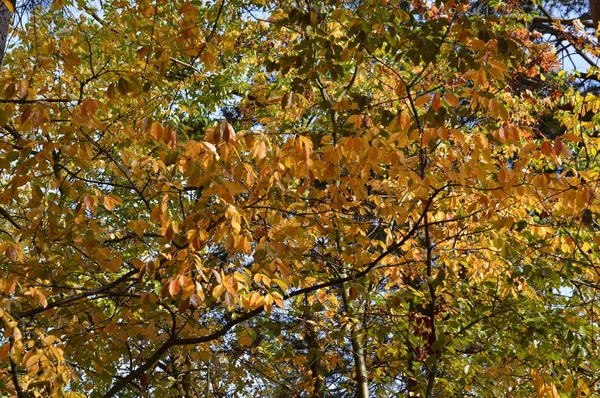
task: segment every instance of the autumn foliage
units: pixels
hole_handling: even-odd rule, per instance
[[[455,396],[584,397],[599,394],[598,326],[599,166],[597,67],[579,75],[561,62],[567,43],[589,59],[598,51],[592,28],[548,19],[520,2],[489,3],[484,14],[477,3],[369,0],[359,1],[105,1],[96,5],[58,0],[50,6],[33,8],[15,31],[0,74],[0,326],[0,390],[8,396],[231,397]],[[559,49],[532,25],[543,23],[563,40]]]

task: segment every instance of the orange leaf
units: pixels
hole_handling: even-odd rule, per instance
[[[150,133],[153,138],[157,140],[161,138],[163,133],[163,129],[161,124],[158,122],[153,122],[151,128]]]
[[[179,282],[176,278],[169,283],[169,293],[171,297],[173,297],[177,295],[180,290],[180,286],[181,287]]]
[[[0,361],[1,361],[7,358],[10,349],[10,345],[9,343],[5,343],[0,350]]]
[[[479,71],[478,76],[478,82],[481,86],[485,88],[489,86],[489,82],[487,78],[485,70],[482,67]]]
[[[83,199],[84,203],[89,210],[93,212],[94,212],[94,208],[96,204],[96,199],[94,196],[90,195],[85,195]]]
[[[241,346],[249,346],[252,344],[253,340],[250,336],[246,335],[243,335],[239,337],[238,340]]]
[[[417,107],[419,107],[423,105],[428,102],[431,98],[431,95],[427,94],[425,94],[415,99],[414,104]]]
[[[266,145],[264,141],[261,141],[258,145],[257,151],[257,155],[258,159],[262,159],[266,157],[267,149]]]
[[[543,142],[541,146],[541,151],[543,155],[549,156],[552,152],[552,144],[548,142]]]
[[[410,116],[406,113],[401,113],[399,116],[400,122],[400,126],[402,130],[407,131],[411,125],[412,124],[412,120]]]
[[[454,94],[450,93],[447,93],[443,95],[445,99],[451,106],[455,107],[459,106],[460,103],[459,100]]]

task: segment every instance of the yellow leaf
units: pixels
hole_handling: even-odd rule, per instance
[[[16,342],[20,341],[22,338],[22,334],[19,328],[15,327],[13,330],[13,341]]]
[[[489,101],[489,105],[488,107],[492,115],[492,116],[497,117],[498,115],[499,108],[499,104],[497,100],[494,98],[493,98]]]
[[[499,70],[503,72],[505,72],[508,70],[506,66],[503,62],[495,60],[490,60],[489,63],[492,67]]]
[[[466,144],[465,143],[465,141],[463,133],[458,130],[453,129],[451,130],[450,131],[450,135],[456,142],[461,144],[462,145]]]
[[[215,299],[218,299],[226,289],[222,284],[218,285],[213,289],[213,290],[212,294]]]
[[[549,392],[549,395],[551,395],[551,398],[561,398],[554,383],[551,383],[551,388]]]
[[[113,195],[108,195],[103,197],[103,199],[104,205],[107,210],[112,211],[115,206],[116,205],[120,205],[124,202],[118,197]]]
[[[500,70],[493,68],[489,68],[488,71],[489,74],[493,76],[496,80],[501,81],[504,79],[503,74]]]
[[[266,157],[267,148],[265,142],[263,141],[261,141],[258,145],[257,147],[256,156],[258,159],[262,159]]]
[[[239,234],[241,230],[241,216],[237,213],[236,213],[232,215],[231,222],[231,226],[235,234]]]
[[[213,70],[218,66],[219,62],[218,58],[211,52],[207,51],[203,51],[201,55],[200,54],[200,58],[209,72]]]
[[[478,76],[479,72],[480,71],[470,70],[463,74],[463,77],[466,79],[473,80],[474,78]]]
[[[476,50],[485,50],[486,48],[486,44],[484,41],[477,38],[473,38],[472,40],[471,38],[471,47]]]
[[[30,368],[36,364],[40,358],[39,354],[36,353],[36,351],[28,351],[23,358],[22,362],[24,367],[26,368]]]
[[[500,118],[504,120],[508,120],[509,116],[508,112],[504,106],[500,102],[499,107],[499,109],[498,110]]]
[[[288,285],[283,281],[279,279],[274,278],[272,281],[280,287],[284,291],[288,289]]]
[[[354,107],[352,102],[347,101],[349,100],[343,99],[341,101],[334,103],[331,107],[332,110],[344,110],[351,109]]]
[[[590,392],[589,388],[585,382],[581,379],[578,379],[578,386],[581,390],[584,393],[589,396],[590,396]]]
[[[568,375],[564,383],[563,388],[566,393],[568,393],[572,390],[573,386],[573,381],[571,375]]]
[[[3,0],[3,1],[5,5],[11,13],[15,13],[16,0]]]
[[[214,145],[211,143],[206,141],[202,141],[201,144],[208,150],[214,154],[217,155],[217,151],[215,145]]]
[[[536,390],[538,398],[542,398],[544,397],[545,387],[545,383],[543,379],[539,374],[539,373],[533,370],[531,370],[531,374],[533,381],[534,386]]]
[[[103,261],[102,264],[107,270],[111,272],[115,272],[119,270],[123,263],[123,261],[121,257],[116,257],[111,260],[107,261]]]
[[[43,308],[46,308],[48,305],[48,303],[45,295],[40,290],[36,290],[36,294],[38,298],[40,305],[42,305]]]

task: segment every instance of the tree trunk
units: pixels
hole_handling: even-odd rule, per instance
[[[325,395],[325,385],[322,373],[321,356],[321,348],[319,343],[318,336],[315,326],[310,322],[314,320],[315,316],[308,311],[305,315],[307,322],[307,327],[306,340],[308,348],[308,357],[310,364],[311,376],[313,380],[313,392],[311,396],[315,398],[323,398]]]
[[[594,25],[594,26],[597,30],[598,27],[598,22],[600,19],[600,0],[589,0],[590,6],[590,11]]]
[[[368,379],[368,375],[364,349],[360,337],[360,321],[351,325],[350,338],[354,360],[355,372],[355,379],[357,387],[357,396],[360,398],[369,398]],[[343,298],[347,313],[351,318],[355,319],[357,316],[357,311],[350,301],[350,290],[349,285],[347,282],[343,284]]]
[[[0,65],[2,63],[6,49],[7,42],[8,36],[8,31],[10,24],[12,16],[11,12],[5,4],[4,1],[0,1]]]

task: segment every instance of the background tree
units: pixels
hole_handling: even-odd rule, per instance
[[[0,390],[19,396],[361,396],[592,396],[597,393],[597,280],[598,151],[595,84],[596,68],[584,76],[563,70],[560,56],[570,47],[594,60],[592,28],[549,14],[563,9],[515,3],[479,5],[462,2],[315,1],[307,2],[219,1],[215,2],[109,1],[93,7],[64,1],[33,10],[26,24],[15,28],[15,46],[7,55],[0,88],[0,207],[0,297],[3,334],[0,350]],[[539,119],[548,114],[561,132],[550,135]],[[542,33],[553,33],[560,41],[550,41]]]
[[[8,30],[10,26],[10,23],[12,16],[16,9],[16,0],[7,0],[0,3],[0,61],[3,59],[8,37]]]

